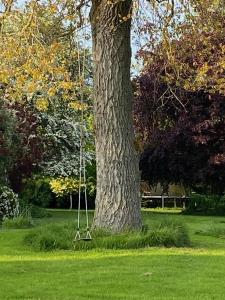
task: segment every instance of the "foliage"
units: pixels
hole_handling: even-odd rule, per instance
[[[92,161],[92,163],[88,164],[86,168],[87,185],[87,189],[89,196],[95,196],[96,192],[96,165],[95,161]]]
[[[73,194],[77,194],[79,189],[79,181],[77,178],[69,177],[63,177],[55,178],[37,175],[28,180],[24,181],[24,187],[22,191],[19,195],[20,197],[20,201],[23,206],[32,206],[32,217],[39,217],[39,212],[35,210],[40,210],[47,207],[68,207],[68,199],[63,199],[66,197],[72,192]],[[89,207],[94,207],[94,199],[90,198],[95,196],[96,183],[94,170],[88,166],[87,171],[87,185],[88,199]],[[46,213],[43,209],[43,213],[46,214]],[[41,210],[40,213],[42,215]]]
[[[172,1],[170,6],[167,1],[159,1],[157,5],[152,1],[152,7],[155,20],[146,24],[142,30],[148,38],[148,43],[141,49],[140,54],[144,59],[146,66],[155,60],[154,55],[163,62],[160,70],[164,70],[164,74],[161,73],[155,78],[163,76],[166,83],[182,87],[188,91],[199,91],[203,90],[209,94],[218,93],[224,95],[224,79],[222,75],[224,68],[224,41],[223,37],[225,28],[224,7],[223,1],[205,0],[199,0],[179,1]]]
[[[40,167],[43,174],[49,176],[68,176],[77,175],[79,158],[80,122],[81,111],[85,109],[85,115],[90,102],[91,82],[90,75],[91,63],[89,51],[79,44],[79,38],[78,33],[74,34],[79,18],[72,2],[53,1],[46,3],[29,0],[23,8],[17,7],[12,3],[2,3],[2,9],[0,13],[1,37],[2,50],[0,56],[0,83],[2,87],[2,93],[4,100],[14,104],[9,106],[17,118],[18,135],[22,138],[18,148],[20,151],[9,176],[12,185],[15,190],[20,191],[22,181],[29,176]],[[93,143],[92,133],[87,133],[85,120],[85,138],[89,140],[87,148]],[[87,149],[86,159],[90,161],[90,151]],[[87,34],[85,40],[89,38]]]
[[[136,232],[130,232],[119,234],[114,234],[102,230],[94,231],[92,234],[93,240],[89,242],[80,241],[72,243],[75,234],[74,230],[75,226],[73,223],[61,224],[60,225],[52,224],[40,227],[35,229],[26,236],[24,241],[26,245],[30,245],[37,250],[42,251],[48,251],[56,249],[63,249],[86,250],[95,248],[112,249],[131,249],[158,246],[172,247],[173,246],[179,247],[191,245],[186,227],[180,223],[172,221],[165,221],[158,224],[154,224],[154,227],[144,232],[134,233]]]
[[[17,194],[14,193],[11,189],[6,186],[0,186],[0,214],[3,218],[3,219],[16,217],[18,215],[19,211],[19,202]]]
[[[37,117],[31,106],[27,104],[16,103],[12,104],[8,103],[8,107],[13,115],[15,116],[15,120],[16,124],[15,129],[15,134],[18,139],[17,146],[16,148],[14,144],[14,159],[13,164],[8,171],[8,176],[11,184],[14,190],[18,192],[21,191],[24,179],[29,178],[33,172],[37,170],[39,164],[42,160],[44,154],[44,150],[42,138],[40,134],[39,129],[40,125]]]
[[[138,142],[142,151],[141,166],[143,179],[149,180],[151,184],[160,182],[164,185],[171,183],[176,183],[191,187],[201,193],[207,193],[222,194],[224,190],[225,171],[224,164],[225,150],[224,138],[225,134],[224,127],[225,98],[223,80],[221,76],[224,72],[224,57],[223,53],[224,41],[221,34],[224,30],[224,14],[220,7],[214,7],[212,2],[208,1],[209,7],[201,2],[191,1],[193,10],[188,10],[186,6],[183,11],[183,17],[178,20],[171,21],[170,30],[164,31],[164,40],[155,40],[153,46],[149,44],[139,53],[144,59],[146,65],[141,75],[136,81],[136,99],[134,114]],[[192,52],[186,49],[192,45]]]
[[[149,179],[151,183],[156,182],[160,182],[167,184],[171,182],[190,186],[197,191],[201,193],[213,193],[222,194],[224,187],[223,183],[225,178],[224,165],[224,145],[223,136],[225,135],[224,126],[224,115],[225,107],[223,97],[212,97],[203,93],[189,94],[190,103],[186,107],[186,111],[176,111],[168,103],[162,114],[167,114],[167,118],[171,120],[172,125],[165,128],[150,127],[149,132],[146,126],[146,130],[150,135],[147,140],[150,145],[146,147],[141,159],[141,167],[143,171],[143,178]],[[144,110],[145,103],[142,108],[146,118],[150,111]],[[171,108],[172,113],[168,112]]]
[[[58,104],[53,112],[49,110],[48,112],[37,113],[31,105],[18,103],[8,104],[4,110],[4,119],[2,119],[4,126],[9,132],[10,128],[5,119],[8,113],[10,122],[14,117],[15,126],[14,131],[11,135],[11,140],[5,143],[10,143],[8,147],[8,152],[6,152],[6,145],[2,144],[4,148],[1,155],[3,162],[6,160],[11,161],[10,168],[9,165],[6,173],[10,180],[11,184],[16,191],[21,191],[22,183],[33,171],[41,170],[44,175],[51,176],[66,176],[77,175],[79,170],[80,130],[81,125],[79,121],[80,117],[79,113],[73,109],[68,107],[68,104]],[[84,155],[88,164],[93,158],[93,136],[89,129],[85,127],[85,133],[84,134],[87,145],[87,150]],[[7,138],[6,132],[3,138]],[[2,171],[6,170],[2,166]],[[2,176],[6,174],[3,172]]]
[[[15,121],[16,121],[12,113],[7,107],[1,98],[0,99],[0,183],[5,184],[7,183],[8,179],[7,175],[10,168],[11,167],[14,160],[15,151],[18,142],[17,137],[15,133]]]
[[[49,184],[53,193],[55,193],[57,197],[62,197],[71,193],[78,193],[79,189],[79,180],[75,178],[69,177],[61,177],[57,178],[54,178],[49,181]],[[91,195],[93,195],[95,193],[96,185],[95,178],[92,177],[88,177],[87,180],[86,186],[87,188],[87,192]],[[81,188],[83,188],[83,184],[81,184]]]
[[[50,183],[51,190],[55,193],[57,197],[63,196],[69,194],[73,192],[78,192],[79,188],[79,181],[75,179],[66,177],[62,178],[59,178],[50,180],[49,185]]]
[[[12,99],[21,101],[24,95],[29,100],[37,96],[37,108],[44,111],[48,106],[51,99],[58,91],[62,92],[65,99],[76,99],[76,90],[80,85],[80,77],[75,84],[73,77],[74,69],[72,72],[68,66],[68,57],[70,57],[70,61],[76,61],[79,55],[76,50],[73,51],[75,43],[73,32],[78,21],[77,15],[73,13],[74,9],[72,2],[62,1],[41,2],[32,0],[27,2],[24,8],[14,6],[9,3],[10,9],[1,11],[1,50],[0,59],[1,63],[0,82],[6,84],[6,97]],[[78,72],[78,67],[76,67],[75,75]]]
[[[173,104],[167,104],[165,108],[162,108],[162,120],[165,120],[165,116],[172,123],[164,129],[150,124],[145,125],[145,132],[148,137],[146,141],[149,145],[145,147],[141,160],[141,166],[143,173],[143,179],[148,179],[152,183],[160,182],[167,184],[171,182],[190,186],[197,191],[201,193],[207,192],[212,193],[222,194],[224,187],[225,174],[224,170],[224,139],[225,133],[224,128],[224,114],[225,108],[224,101],[224,97],[212,96],[202,93],[195,94],[190,93],[188,94],[190,102],[186,107],[186,111],[178,111],[173,108]],[[151,101],[146,98],[146,102],[139,104],[146,120],[151,111],[145,109],[147,101],[149,106]],[[149,91],[151,91],[151,86],[149,86]]]
[[[67,177],[76,176],[79,174],[80,148],[81,126],[81,111],[75,109],[68,106],[68,103],[63,103],[63,100],[57,99],[47,112],[40,112],[38,115],[42,129],[42,134],[44,141],[44,146],[46,150],[43,161],[40,165],[43,174],[52,177]],[[86,147],[85,148],[84,154],[87,164],[93,159],[93,145],[94,141],[92,131],[87,123],[86,117],[91,113],[86,111],[82,129]]]
[[[0,134],[1,138],[0,155],[0,177],[6,177],[5,181],[10,183],[14,191],[20,191],[22,187],[22,183],[23,179],[29,177],[33,171],[37,169],[37,164],[41,161],[43,153],[43,149],[40,134],[39,136],[38,128],[39,124],[36,116],[29,106],[17,103],[11,104],[9,102],[0,100]]]
[[[197,194],[193,194],[191,197],[190,201],[189,201],[187,209],[183,212],[186,214],[213,215],[224,215],[225,213],[225,198],[217,195],[211,195]]]
[[[28,206],[31,204],[37,206],[43,207],[47,207],[51,206],[54,202],[54,195],[51,191],[49,184],[50,179],[47,177],[38,176],[34,176],[34,177],[30,179],[25,181],[23,190],[20,194],[20,196],[21,202],[25,205],[23,206]]]

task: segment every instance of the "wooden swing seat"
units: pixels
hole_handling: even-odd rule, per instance
[[[91,241],[92,239],[93,238],[89,238],[83,237],[85,238],[80,238],[75,241]]]

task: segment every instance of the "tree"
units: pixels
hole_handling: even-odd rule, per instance
[[[11,152],[12,160],[11,164],[7,171],[8,181],[9,179],[10,184],[15,192],[21,192],[23,185],[23,180],[31,176],[32,172],[38,169],[39,164],[42,160],[44,154],[43,141],[41,136],[39,132],[39,128],[40,124],[37,117],[32,108],[23,103],[8,104],[8,110],[14,118],[14,128],[12,144],[10,148]]]
[[[14,123],[15,119],[13,115],[10,111],[6,106],[2,99],[0,99],[0,184],[6,185],[8,182],[8,171],[10,168],[13,161],[13,159],[15,151],[15,142],[16,138],[14,133],[15,127]],[[14,139],[14,144],[13,142]]]
[[[53,179],[50,182],[50,186],[52,190],[56,195],[58,197],[66,196],[69,195],[70,201],[70,209],[74,208],[73,207],[73,201],[72,196],[73,192],[78,192],[79,188],[79,180],[73,178],[65,177],[61,177],[63,178]]]
[[[172,183],[181,184],[194,190],[201,193],[212,193],[221,195],[224,191],[225,169],[225,156],[224,149],[225,129],[224,111],[225,113],[224,97],[216,95],[210,95],[203,92],[188,92],[184,93],[190,102],[186,107],[186,111],[182,110],[178,111],[171,105],[167,104],[167,110],[162,113],[164,117],[164,121],[168,120],[168,123],[159,123],[157,128],[150,128],[151,135],[145,141],[146,145],[141,157],[140,166],[142,173],[142,178],[149,181],[151,185],[159,182],[165,185]],[[143,110],[144,118],[147,118],[149,111]],[[148,132],[147,127],[144,132]],[[184,97],[179,99],[186,100]],[[173,115],[176,111],[176,116]]]
[[[13,104],[1,100],[0,104],[0,174],[1,182],[9,185],[17,192],[21,191],[24,179],[30,176],[35,169],[37,169],[38,165],[42,159],[43,155],[42,139],[38,132],[38,126],[39,126],[37,118],[33,111],[25,105],[20,103]]]
[[[69,195],[70,199],[70,209],[73,209],[73,201],[72,196],[73,192],[78,192],[79,188],[80,157],[81,137],[81,129],[85,142],[82,155],[85,160],[85,166],[95,163],[94,154],[93,131],[89,123],[90,115],[89,111],[83,111],[84,118],[81,124],[81,111],[77,110],[70,106],[58,97],[48,110],[39,112],[38,117],[40,121],[43,139],[43,143],[45,150],[45,154],[41,163],[39,164],[41,173],[46,176],[51,177],[50,184],[51,190],[59,197]],[[86,171],[87,184],[88,186],[89,179]]]
[[[53,103],[52,102],[46,111],[39,111],[37,114],[41,128],[41,134],[43,138],[43,145],[45,149],[45,154],[43,157],[43,161],[39,164],[43,175],[54,177],[64,177],[79,176],[80,150],[81,120],[80,122],[81,111],[69,106],[69,105],[58,96]],[[88,117],[90,113],[87,109],[83,125],[83,132],[86,144],[84,153],[86,164],[88,164],[94,161],[94,153],[93,149],[94,147],[93,134],[88,125]]]
[[[132,124],[132,102],[133,96],[130,77],[131,51],[130,35],[131,33],[131,20],[132,0],[119,1],[93,0],[92,4],[91,17],[93,44],[94,70],[94,80],[95,100],[94,104],[96,147],[97,181],[97,186],[96,207],[93,227],[108,228],[114,231],[121,231],[127,229],[140,229],[141,223],[139,185],[138,156],[134,147],[134,136]]]
[[[182,23],[175,23],[172,31],[168,33],[166,41],[159,41],[154,47],[150,46],[140,53],[144,58],[146,65],[141,75],[135,82],[137,88],[134,115],[137,131],[143,140],[142,145],[144,151],[141,159],[142,179],[146,179],[153,183],[161,182],[165,184],[172,183],[182,183],[193,188],[198,191],[223,194],[225,177],[224,169],[224,133],[224,95],[224,49],[224,11],[221,7],[215,8],[212,2],[208,1],[209,6],[205,6],[202,1],[196,2],[194,15],[188,12],[187,17]],[[176,32],[180,34],[175,37]],[[191,44],[191,51],[188,50]]]

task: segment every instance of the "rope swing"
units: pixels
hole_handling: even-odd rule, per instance
[[[86,173],[86,164],[84,152],[84,130],[83,132],[84,126],[84,121],[83,110],[82,113],[81,129],[80,148],[80,158],[79,179],[79,194],[78,201],[77,222],[77,231],[75,237],[75,241],[79,241],[81,240],[88,241],[92,239],[89,228],[88,207],[87,198],[87,194]],[[86,227],[86,232],[84,237],[81,237],[80,230],[80,226],[81,206],[81,195],[82,189],[83,187],[84,195],[85,207]]]
[[[77,45],[78,67],[78,77],[80,88],[81,106],[81,110],[80,133],[80,140],[79,147],[80,145],[79,166],[79,194],[78,199],[77,222],[77,229],[74,241],[91,241],[92,239],[91,234],[89,228],[88,205],[87,196],[87,192],[86,169],[85,146],[85,129],[84,106],[84,92],[85,76],[86,54],[86,48],[84,43],[83,46],[83,61],[81,67],[81,61],[82,59],[80,51],[80,44],[77,40]],[[81,206],[81,194],[83,190],[84,195],[85,209],[86,227],[84,237],[80,232],[80,228]],[[84,38],[86,38],[86,30],[84,33]]]
[[[77,231],[75,237],[75,241],[79,241],[81,240],[88,241],[92,240],[92,239],[89,228],[88,208],[87,197],[87,193],[86,172],[86,163],[84,149],[85,151],[84,145],[85,147],[84,138],[84,114],[83,109],[81,114],[80,139],[80,156],[79,177],[79,194],[78,201],[77,222]],[[82,189],[83,187],[84,195],[85,207],[86,227],[86,232],[84,237],[81,237],[80,230],[80,225],[81,205],[81,195]]]

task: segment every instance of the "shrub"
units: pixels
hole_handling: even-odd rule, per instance
[[[12,218],[18,215],[19,211],[19,202],[17,194],[14,193],[11,189],[6,186],[0,186],[0,215],[2,215],[3,220],[6,218]]]
[[[3,228],[12,229],[21,229],[33,227],[33,222],[31,218],[24,216],[20,215],[20,216],[15,217],[11,219],[5,218],[3,221],[2,226]]]
[[[207,215],[224,215],[225,213],[225,198],[217,195],[211,195],[195,194],[191,196],[191,199],[186,210],[185,212],[184,210],[184,214],[188,214]]]
[[[155,223],[150,229],[146,229],[142,232],[126,232],[119,234],[113,234],[107,231],[101,230],[92,232],[92,240],[88,242],[82,240],[73,242],[75,235],[75,224],[71,223],[63,224],[50,224],[36,228],[25,236],[24,243],[38,250],[44,251],[48,251],[56,249],[62,249],[87,250],[96,248],[111,249],[131,249],[149,247],[158,246],[171,247],[176,246],[174,247],[190,246],[190,241],[189,236],[186,228],[183,224],[168,220],[159,223]]]
[[[32,204],[41,207],[49,207],[54,203],[55,199],[54,200],[54,195],[51,191],[49,184],[49,178],[40,177],[36,177],[26,181],[24,187],[23,191],[19,194],[21,201],[25,204],[23,205],[28,205]]]

